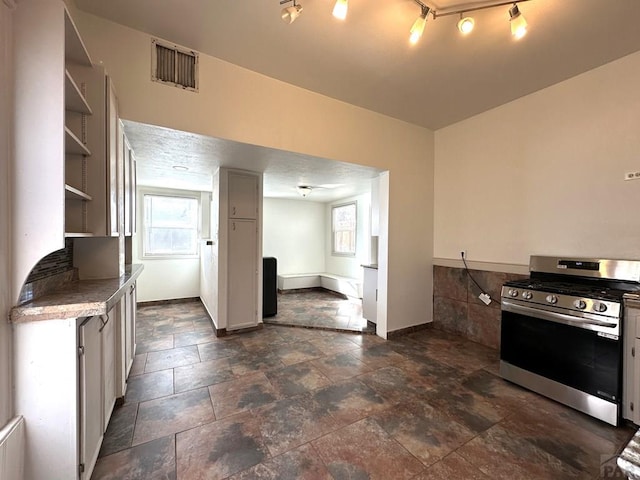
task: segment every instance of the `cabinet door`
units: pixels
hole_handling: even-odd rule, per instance
[[[229,218],[236,218],[256,219],[258,206],[258,177],[253,175],[243,174],[230,172],[228,178]]]
[[[120,141],[118,133],[119,128],[117,98],[111,81],[108,77],[106,84],[107,108],[107,173],[108,197],[107,204],[108,234],[112,236],[118,236],[120,231],[119,218],[119,201],[121,182],[118,176],[123,174],[119,171],[119,165],[121,165],[123,160],[119,147]]]
[[[228,297],[227,314],[229,330],[249,327],[257,325],[257,284],[258,276],[257,247],[258,243],[257,234],[257,222],[253,220],[229,220],[228,290]]]
[[[81,351],[79,366],[80,418],[80,462],[85,465],[84,472],[91,472],[98,456],[104,432],[103,427],[102,363],[101,344],[102,337],[100,331],[102,327],[101,317],[96,316],[88,319],[79,327],[79,344]]]
[[[376,324],[377,318],[377,269],[368,268],[364,268],[363,293],[362,314],[364,318]]]
[[[133,231],[132,225],[131,184],[132,179],[131,172],[131,151],[129,143],[125,135],[123,138],[123,154],[124,176],[124,232],[125,236],[131,236]]]
[[[134,359],[136,346],[135,339],[136,309],[136,284],[134,283],[130,288],[125,297],[125,355],[126,375],[128,376]]]
[[[114,307],[105,315],[101,316],[102,326],[101,325],[102,343],[102,367],[103,389],[103,400],[104,404],[103,411],[103,433],[106,429],[115,404],[116,396],[116,338],[115,334],[116,330],[115,326],[117,319],[117,314]]]

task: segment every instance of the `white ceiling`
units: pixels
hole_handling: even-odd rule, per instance
[[[350,0],[348,18],[343,22],[332,18],[333,0],[297,0],[304,8],[301,16],[290,26],[280,21],[280,0],[74,0],[80,9],[298,86],[374,111],[434,130],[469,117],[556,83],[636,51],[640,50],[640,0],[529,0],[518,5],[529,24],[529,32],[522,40],[514,40],[509,33],[508,5],[475,12],[476,29],[464,38],[456,29],[457,16],[429,17],[423,38],[415,47],[408,44],[408,30],[421,10],[414,0]],[[202,139],[200,153],[186,150],[180,152],[195,162],[199,159],[216,164],[228,164],[227,154],[253,147],[232,145],[213,139]],[[153,134],[152,127],[129,125],[127,130],[139,158],[153,162],[159,152],[156,145],[144,140],[142,132]],[[488,2],[455,0],[423,0],[440,13]],[[265,183],[269,180],[271,165],[279,164],[273,151],[253,154],[265,164]],[[321,183],[310,177],[310,169],[300,168],[287,182],[307,178],[310,183]],[[304,166],[304,157],[294,156],[287,160],[296,159]],[[344,183],[333,178],[322,183]],[[170,142],[163,142],[163,149],[171,149]],[[199,158],[213,153],[217,158]]]
[[[138,183],[144,186],[206,191],[211,191],[212,174],[217,167],[222,166],[264,172],[264,195],[273,198],[302,198],[296,187],[300,185],[312,186],[314,190],[304,199],[309,201],[326,202],[367,192],[371,190],[371,179],[380,174],[378,169],[251,145],[127,121],[124,122],[126,134],[136,154]],[[186,166],[189,171],[176,171],[173,166]]]

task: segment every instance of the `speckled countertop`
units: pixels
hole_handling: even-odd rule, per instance
[[[617,460],[618,467],[632,480],[640,479],[640,431],[638,431],[627,445]]]
[[[640,308],[640,294],[636,293],[625,293],[624,296],[624,300],[625,306],[630,307]]]
[[[105,314],[118,302],[129,286],[133,284],[143,270],[143,265],[126,265],[125,274],[118,278],[98,280],[82,280],[66,284],[63,288],[29,302],[13,308],[11,312],[11,322],[18,323],[58,319],[86,317]]]

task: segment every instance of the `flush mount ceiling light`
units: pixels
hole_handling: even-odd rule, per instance
[[[336,18],[341,20],[345,20],[347,15],[348,7],[348,0],[336,0],[333,10],[332,15]]]
[[[181,172],[188,171],[189,169],[189,168],[185,166],[181,165],[175,165],[171,167],[177,171],[183,171]]]
[[[313,188],[313,187],[305,185],[301,185],[297,187],[298,192],[302,197],[306,197],[307,196],[312,192]]]
[[[281,10],[281,18],[285,23],[290,24],[294,22],[298,17],[302,11],[303,7],[295,2],[297,0],[293,0],[293,6],[286,7]],[[290,2],[292,0],[283,0],[279,2],[281,6],[282,5]]]

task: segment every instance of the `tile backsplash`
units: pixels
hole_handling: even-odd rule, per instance
[[[524,275],[478,270],[470,270],[472,277],[492,299],[490,304],[486,305],[478,298],[481,292],[463,268],[458,268],[442,266],[434,266],[434,304],[433,327],[461,335],[468,339],[493,348],[500,348],[500,322],[501,318],[500,301],[500,293],[503,282],[527,277]]]
[[[21,290],[18,304],[22,304],[44,295],[66,283],[77,280],[77,271],[73,266],[73,239],[66,239],[64,248],[56,251],[44,257],[34,266]]]

